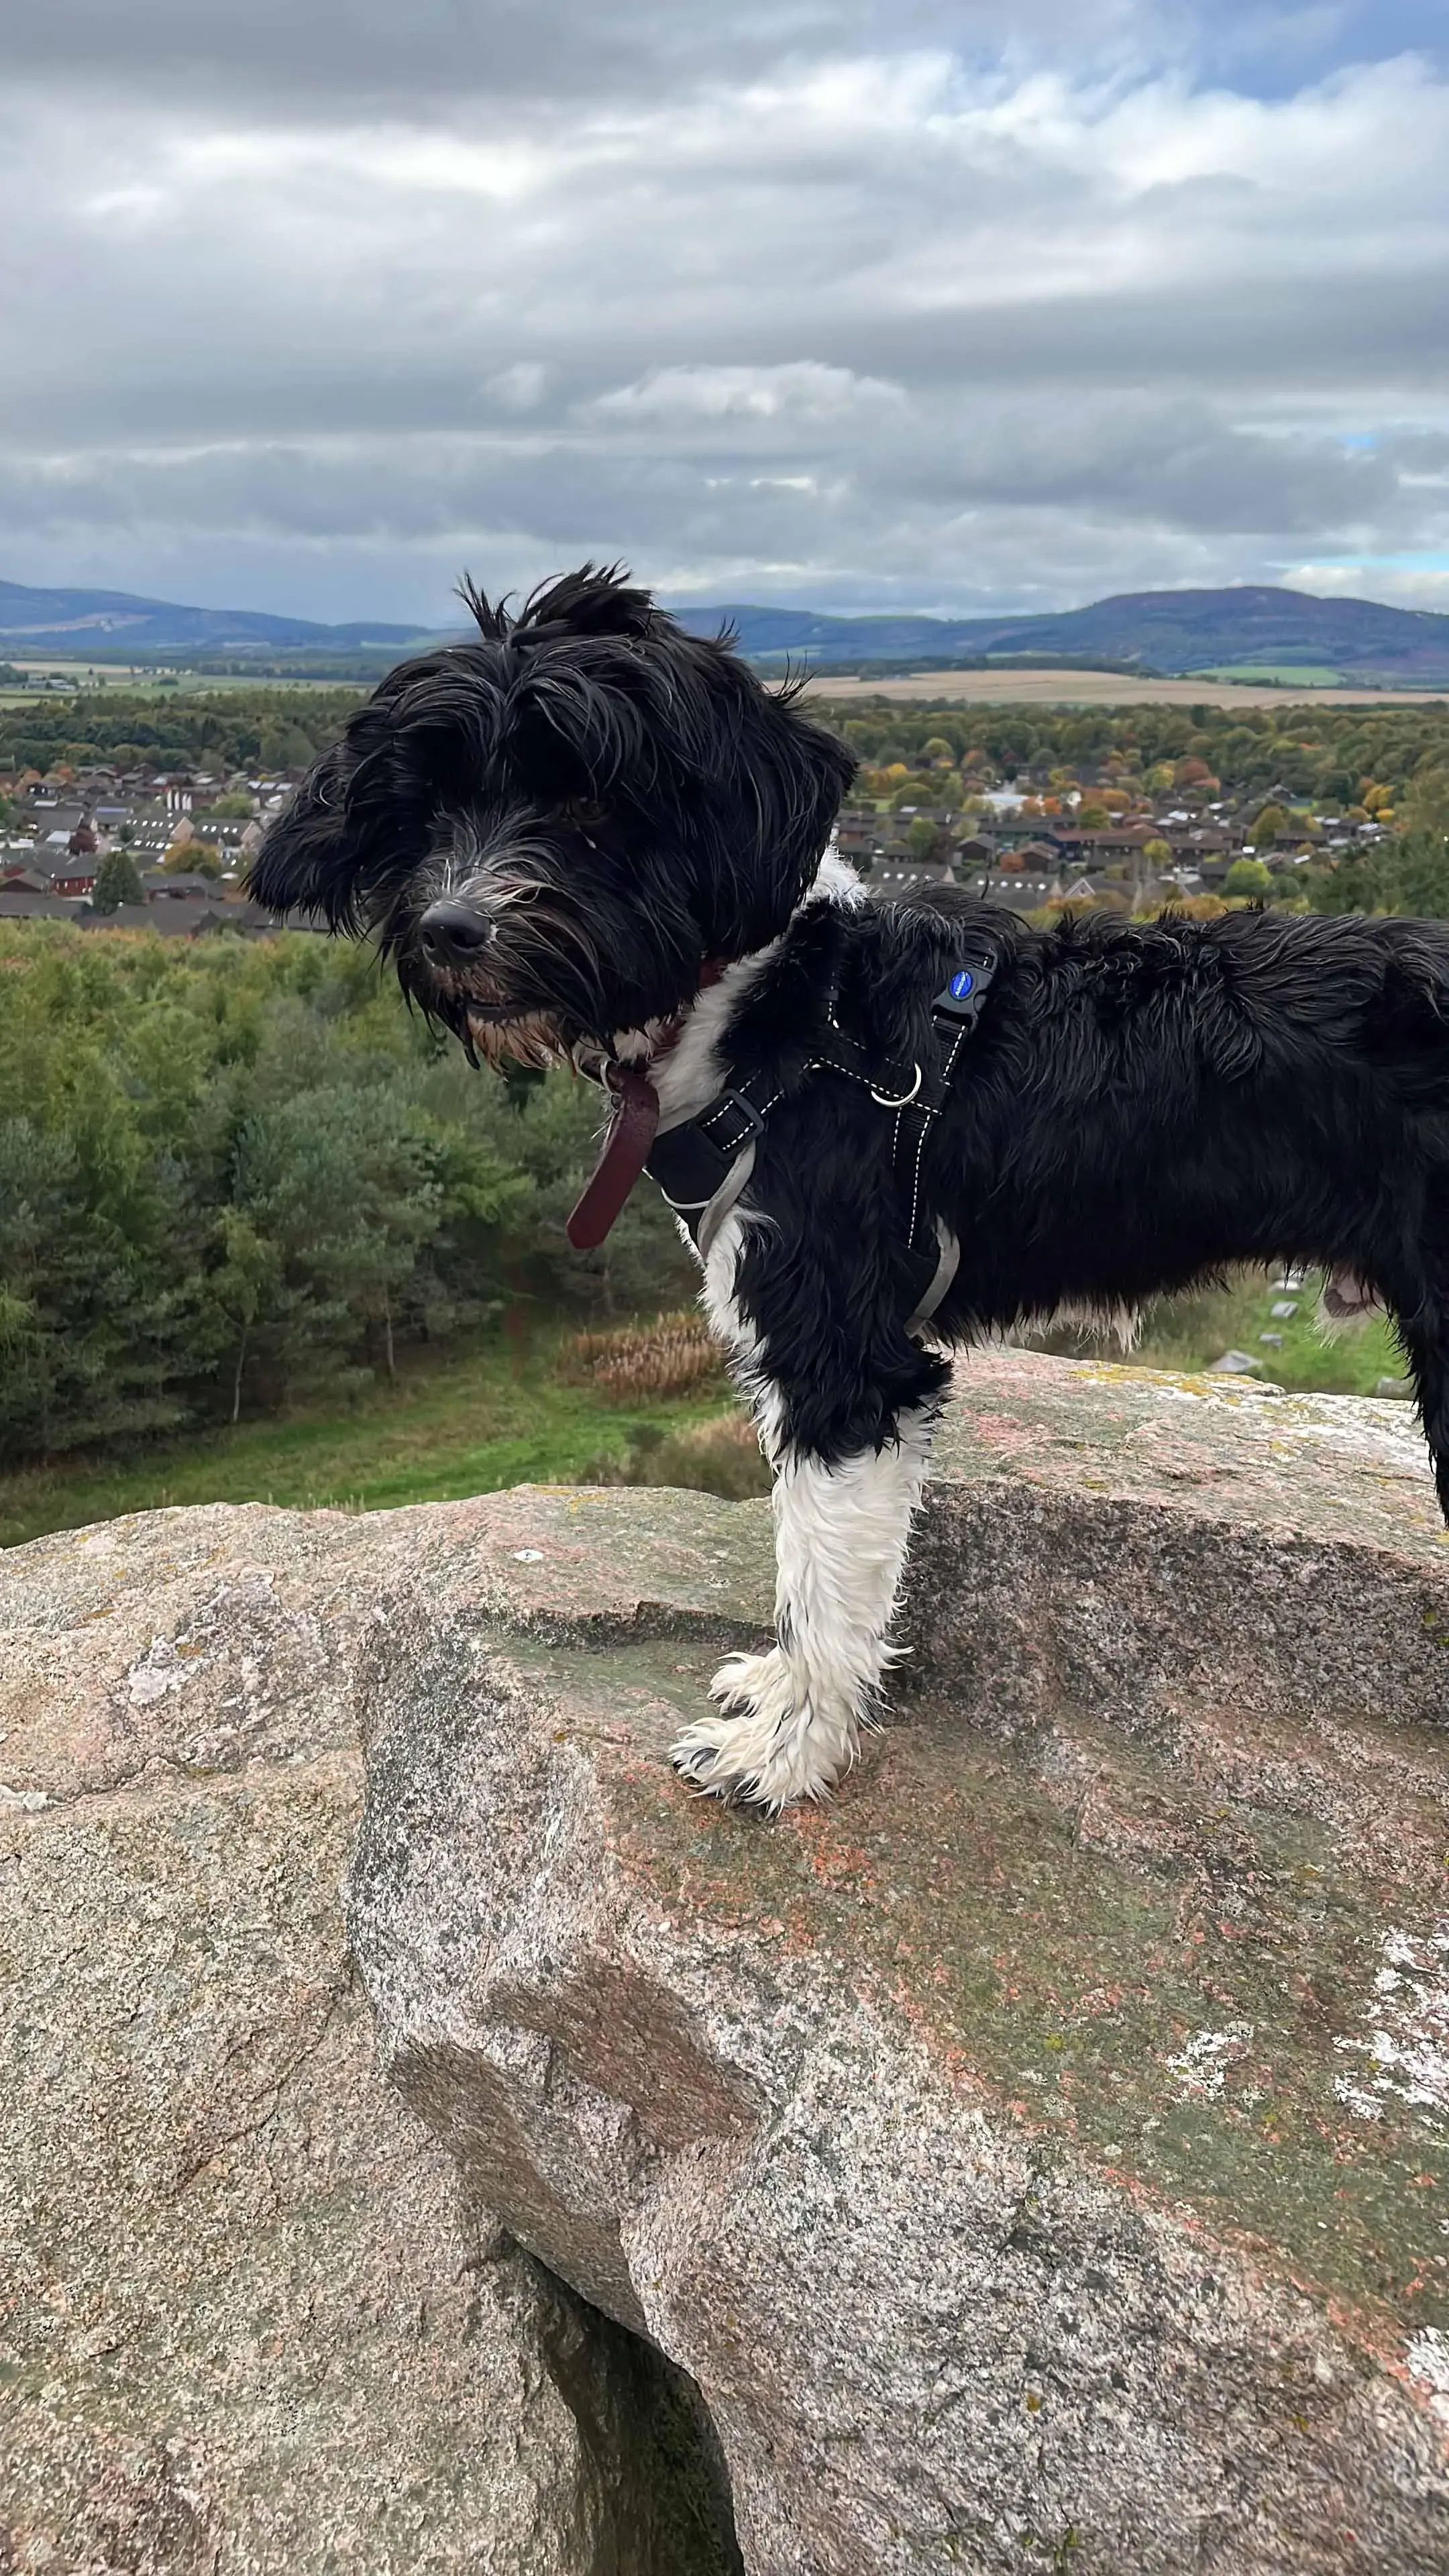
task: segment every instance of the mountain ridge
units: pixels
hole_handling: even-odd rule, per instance
[[[1449,680],[1449,615],[1348,598],[1327,598],[1263,584],[1230,588],[1119,593],[1076,610],[992,618],[945,619],[893,614],[854,618],[741,604],[677,611],[695,631],[707,631],[709,620],[730,622],[745,652],[764,659],[789,654],[813,661],[984,657],[1083,658],[1093,654],[1175,676],[1244,662],[1338,669],[1346,679]]]
[[[1449,615],[1355,598],[1328,598],[1268,585],[1120,593],[1067,611],[953,619],[896,611],[854,616],[746,603],[684,604],[673,611],[692,632],[708,634],[732,627],[746,656],[773,664],[786,658],[838,668],[905,662],[928,666],[966,660],[1098,661],[1177,676],[1237,666],[1309,670],[1363,683],[1449,684]],[[385,620],[333,624],[254,611],[201,609],[121,591],[33,587],[0,580],[0,656],[151,660],[161,655],[390,654],[445,639],[439,633]]]
[[[200,609],[120,591],[34,587],[0,580],[0,651],[82,653],[92,643],[109,656],[130,646],[146,654],[166,650],[263,651],[269,649],[357,650],[369,645],[405,645],[420,639],[419,627],[375,621],[332,625],[260,612]]]

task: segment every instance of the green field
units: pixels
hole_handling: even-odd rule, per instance
[[[382,663],[373,676],[324,677],[311,673],[276,672],[222,673],[182,669],[162,673],[152,669],[12,662],[10,667],[65,679],[66,689],[0,688],[0,704],[13,707],[63,703],[69,692],[89,696],[102,692],[122,692],[131,697],[223,696],[246,692],[287,690],[305,693],[343,689],[367,690],[382,673]]]
[[[333,1405],[152,1447],[135,1455],[34,1467],[0,1477],[0,1545],[132,1511],[218,1501],[361,1510],[456,1498],[525,1482],[698,1482],[726,1492],[760,1487],[764,1476],[740,1478],[738,1457],[731,1457],[722,1485],[711,1463],[677,1436],[724,1413],[730,1402],[723,1379],[681,1397],[620,1404],[559,1374],[565,1337],[551,1328],[521,1351],[497,1331],[470,1350],[437,1362],[415,1356],[393,1387],[375,1384],[341,1412]],[[1402,1370],[1388,1327],[1381,1319],[1329,1343],[1315,1327],[1316,1286],[1297,1295],[1295,1317],[1273,1321],[1274,1289],[1257,1280],[1155,1309],[1134,1357],[1144,1366],[1197,1371],[1230,1347],[1255,1356],[1262,1378],[1293,1390],[1368,1395]],[[1050,1347],[1070,1354],[1100,1347],[1075,1336],[1058,1336]],[[1281,1349],[1260,1342],[1265,1330],[1283,1334]]]
[[[1283,1291],[1257,1272],[1220,1291],[1165,1301],[1150,1311],[1132,1358],[1140,1365],[1182,1371],[1202,1370],[1229,1349],[1254,1357],[1261,1380],[1295,1392],[1321,1392],[1361,1396],[1374,1396],[1382,1380],[1404,1384],[1402,1359],[1387,1320],[1379,1315],[1334,1337],[1326,1337],[1317,1324],[1320,1278],[1314,1273],[1302,1290]],[[1056,1336],[1050,1346],[1057,1350],[1099,1347]],[[1273,1318],[1272,1306],[1291,1301],[1297,1310],[1291,1318]],[[1265,1332],[1282,1336],[1280,1348],[1262,1340]]]
[[[1234,682],[1266,684],[1310,688],[1352,686],[1352,681],[1334,667],[1297,664],[1240,663],[1213,666],[1184,675],[1189,678],[1228,683]]]
[[[414,1357],[394,1385],[368,1387],[347,1409],[305,1410],[153,1446],[134,1454],[31,1467],[0,1476],[0,1544],[9,1546],[42,1533],[144,1509],[218,1501],[260,1501],[305,1508],[379,1509],[419,1501],[451,1499],[527,1482],[578,1482],[599,1471],[613,1477],[653,1442],[723,1411],[729,1401],[725,1383],[687,1397],[620,1404],[558,1375],[559,1338],[551,1334],[522,1354],[497,1333],[472,1350],[434,1363]]]

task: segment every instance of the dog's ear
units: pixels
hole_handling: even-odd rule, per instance
[[[247,888],[254,899],[276,911],[322,915],[330,930],[356,933],[361,926],[358,902],[361,853],[358,836],[348,814],[345,783],[351,760],[346,745],[335,745],[318,760],[281,814],[269,828],[248,873]]]
[[[771,700],[775,719],[789,727],[792,761],[796,779],[793,810],[797,814],[801,864],[812,877],[838,815],[840,806],[857,773],[858,757],[839,737],[800,712],[798,686],[789,686]]]
[[[771,881],[788,911],[814,878],[843,798],[856,772],[856,758],[839,738],[801,712],[797,687],[770,693],[753,682],[750,709],[739,743],[742,818],[752,827],[757,846],[756,865],[760,884]]]

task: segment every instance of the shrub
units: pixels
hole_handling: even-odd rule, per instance
[[[769,1494],[772,1477],[750,1420],[738,1410],[667,1435],[656,1429],[641,1429],[625,1461],[607,1457],[598,1461],[579,1479],[581,1483],[699,1490],[733,1502]]]
[[[626,1326],[610,1331],[585,1331],[571,1338],[561,1360],[562,1373],[578,1382],[590,1383],[621,1402],[679,1395],[722,1376],[721,1356],[702,1317],[691,1309],[660,1316],[651,1324]]]

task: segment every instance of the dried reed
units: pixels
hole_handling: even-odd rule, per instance
[[[619,1402],[675,1396],[717,1380],[722,1373],[721,1356],[701,1316],[690,1309],[661,1316],[650,1324],[625,1326],[611,1331],[586,1331],[571,1338],[562,1356],[561,1373],[574,1381],[592,1384]]]

